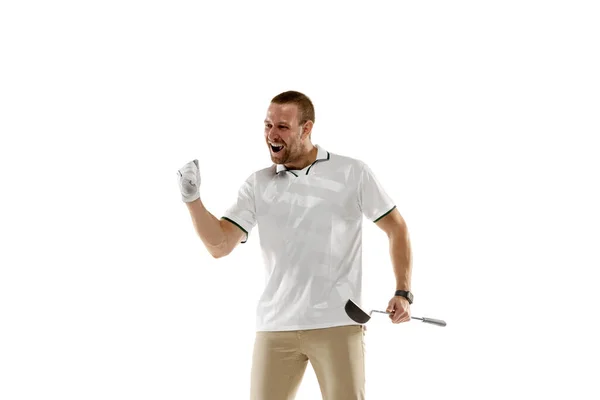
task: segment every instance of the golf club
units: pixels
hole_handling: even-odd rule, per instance
[[[349,298],[345,306],[345,310],[348,316],[357,323],[364,324],[371,319],[371,313],[376,312],[386,314],[391,314],[390,312],[377,310],[372,310],[368,313],[366,312]],[[415,317],[411,316],[411,319],[421,320],[422,322],[444,327],[446,326],[446,322],[442,320],[430,318],[420,317]]]

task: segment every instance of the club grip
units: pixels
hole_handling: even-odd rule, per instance
[[[422,320],[422,322],[436,325],[441,326],[446,326],[446,322],[442,320],[430,318],[423,317]]]

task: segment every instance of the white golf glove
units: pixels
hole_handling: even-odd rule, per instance
[[[185,164],[182,168],[178,170],[179,185],[183,201],[187,203],[197,200],[200,196],[199,190],[201,181],[198,160],[196,159]]]

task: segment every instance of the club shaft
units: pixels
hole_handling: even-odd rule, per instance
[[[446,326],[446,322],[442,320],[430,318],[421,317],[417,317],[411,316],[411,320],[412,319],[420,320],[426,323],[432,324],[440,326]],[[373,310],[370,312],[376,312],[386,314],[391,314],[390,312],[378,310]]]

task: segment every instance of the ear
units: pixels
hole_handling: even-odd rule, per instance
[[[310,136],[312,129],[313,125],[313,121],[312,121],[308,120],[310,121],[305,122],[303,126],[302,127],[301,136],[304,140],[305,139]]]

